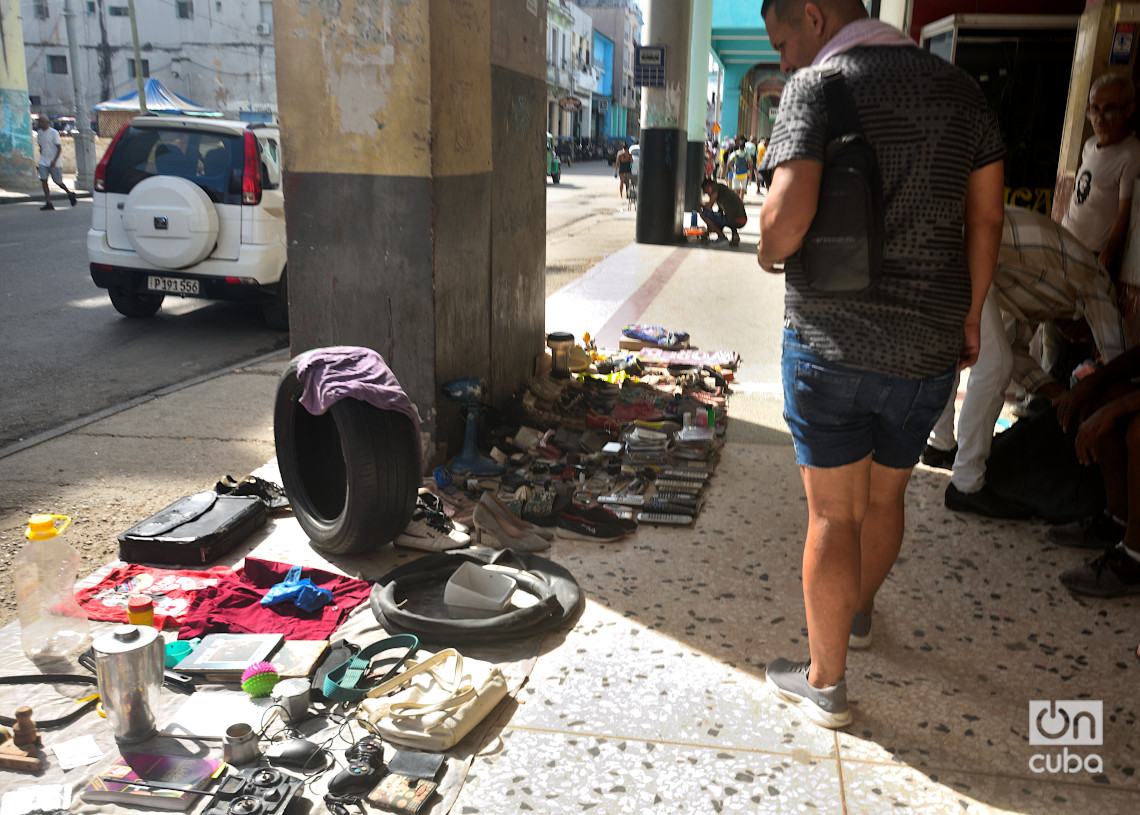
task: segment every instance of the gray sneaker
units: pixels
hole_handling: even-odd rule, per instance
[[[828,689],[817,689],[808,682],[809,661],[796,663],[779,657],[769,665],[766,672],[766,684],[781,698],[796,705],[809,720],[823,727],[835,729],[849,725],[852,721],[852,715],[847,701],[845,679]]]
[[[860,612],[855,612],[852,622],[849,637],[848,648],[854,650],[861,650],[869,648],[872,642],[871,622],[872,624],[871,614],[867,614]]]
[[[1060,580],[1069,590],[1077,594],[1099,597],[1116,597],[1140,594],[1140,562],[1130,556],[1121,544],[1106,551],[1104,555],[1087,563],[1083,566],[1068,570],[1061,574]]]

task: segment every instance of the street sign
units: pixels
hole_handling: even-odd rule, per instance
[[[581,100],[575,97],[565,97],[559,101],[560,108],[564,111],[578,111],[581,107]]]
[[[634,85],[645,87],[664,87],[665,80],[666,51],[665,46],[635,46],[634,75]]]

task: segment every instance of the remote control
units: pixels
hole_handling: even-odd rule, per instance
[[[598,497],[598,502],[602,504],[612,505],[637,506],[642,506],[645,501],[645,497],[641,495],[625,493],[618,493],[610,495],[603,495]]]
[[[697,482],[704,483],[709,479],[709,473],[696,470],[688,470],[671,468],[662,470],[659,474],[658,478]]]
[[[665,479],[658,479],[655,483],[655,489],[660,492],[673,492],[694,495],[699,495],[703,488],[703,482],[693,482]]]
[[[656,512],[640,512],[637,517],[638,523],[677,525],[689,525],[693,523],[694,518],[688,515]]]
[[[660,496],[654,496],[647,500],[644,506],[644,511],[661,513],[685,515],[691,517],[696,514],[696,507],[665,499]]]
[[[694,495],[672,492],[656,492],[649,501],[662,501],[695,508],[697,505],[698,497]]]

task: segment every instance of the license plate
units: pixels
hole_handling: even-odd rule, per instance
[[[147,287],[150,291],[173,294],[197,296],[200,292],[198,280],[192,279],[152,276],[148,276]]]

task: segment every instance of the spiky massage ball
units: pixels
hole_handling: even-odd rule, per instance
[[[255,662],[245,669],[241,676],[241,689],[254,698],[268,696],[280,679],[276,669],[270,662]]]

